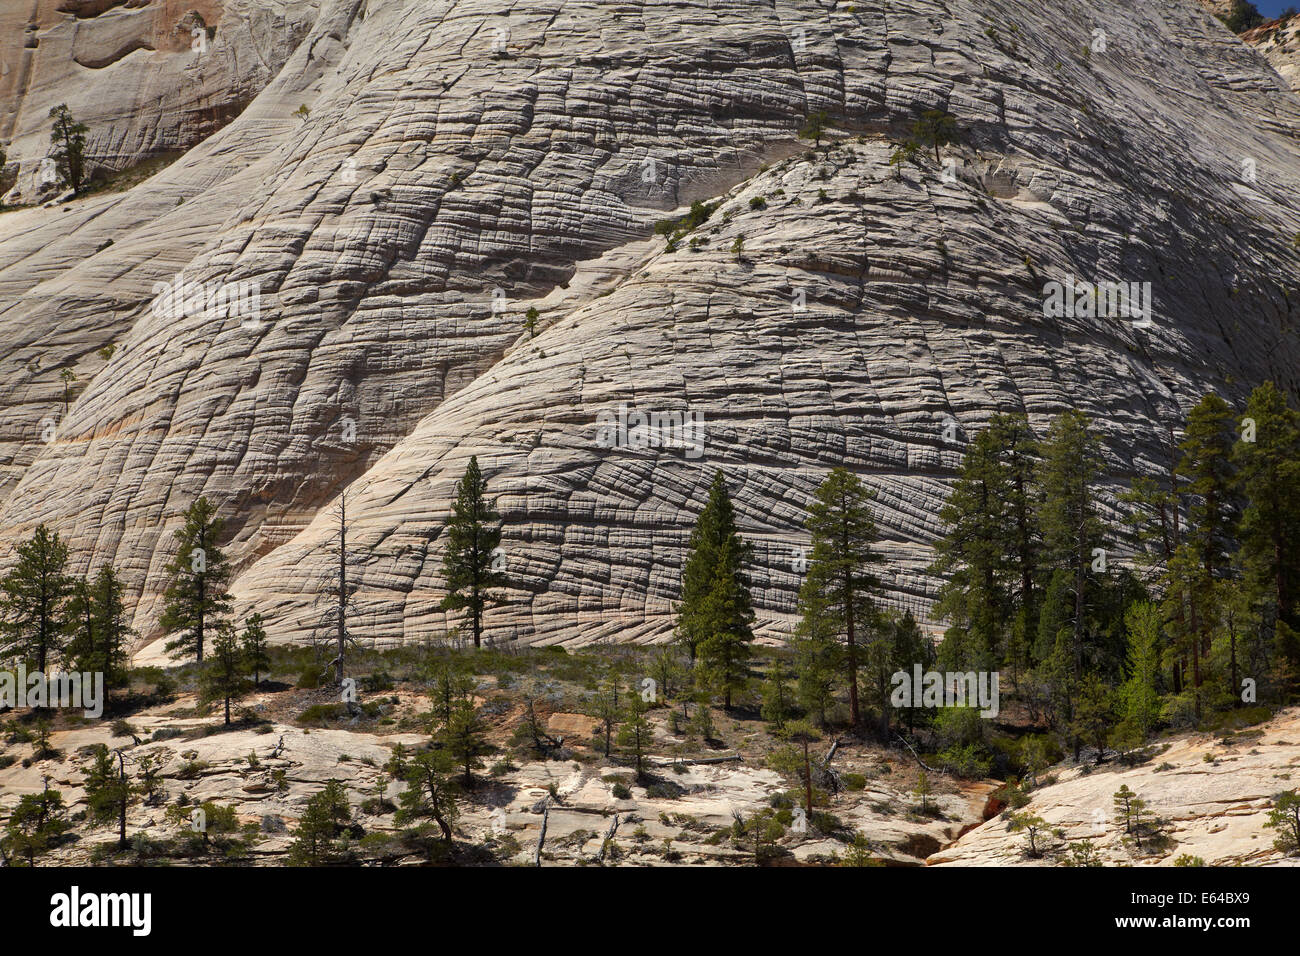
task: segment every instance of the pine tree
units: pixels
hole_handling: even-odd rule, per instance
[[[260,613],[255,612],[245,620],[245,628],[242,635],[241,646],[245,668],[252,671],[255,687],[260,684],[260,674],[271,666],[267,642],[267,637]]]
[[[1300,851],[1300,794],[1295,790],[1279,792],[1274,798],[1273,805],[1268,814],[1268,820],[1263,826],[1279,831],[1279,835],[1274,842],[1274,848],[1288,855]]]
[[[1114,697],[1112,689],[1095,673],[1087,673],[1082,682],[1074,718],[1074,732],[1077,737],[1093,745],[1097,749],[1096,763],[1100,764],[1104,758],[1106,747],[1114,722]]]
[[[932,793],[932,789],[926,771],[922,768],[918,773],[918,779],[916,787],[914,791],[916,795],[920,797],[922,802],[922,813],[928,812],[928,799]]]
[[[103,671],[105,687],[114,687],[126,684],[131,642],[136,633],[128,622],[128,615],[124,602],[125,587],[115,571],[110,565],[103,565],[92,582],[91,592],[94,604],[96,637],[98,644],[97,658],[99,667]]]
[[[1138,795],[1125,784],[1113,794],[1113,802],[1116,821],[1123,827],[1126,833],[1132,833],[1134,824],[1134,801],[1138,799]]]
[[[71,827],[61,792],[49,789],[47,776],[41,793],[22,795],[7,820],[3,844],[4,855],[10,865],[25,857],[27,866],[36,866],[36,859],[52,849]]]
[[[1238,477],[1238,487],[1247,500],[1240,520],[1240,559],[1252,591],[1264,597],[1271,619],[1277,622],[1280,642],[1295,664],[1300,665],[1300,647],[1293,637],[1300,632],[1300,608],[1296,596],[1300,583],[1300,497],[1295,490],[1300,487],[1300,413],[1288,406],[1285,395],[1269,381],[1253,390],[1246,407],[1233,457]]]
[[[843,666],[849,693],[851,723],[856,727],[861,723],[858,694],[859,636],[871,628],[875,614],[873,595],[880,583],[871,569],[883,559],[872,547],[878,536],[869,503],[874,495],[858,478],[843,468],[835,468],[817,489],[806,524],[813,538],[809,568],[799,596],[801,614],[809,633],[831,633],[844,636]]]
[[[484,612],[489,605],[501,601],[494,589],[504,585],[504,573],[493,569],[494,553],[500,544],[501,532],[498,515],[490,508],[485,498],[486,488],[476,457],[471,457],[465,475],[456,485],[456,500],[446,527],[447,545],[443,559],[447,594],[439,605],[442,610],[468,610],[475,649],[481,646]]]
[[[435,727],[445,727],[450,721],[455,707],[468,700],[476,685],[472,676],[463,673],[460,662],[452,660],[441,660],[433,665],[433,686],[431,695],[433,702],[432,716]]]
[[[910,611],[899,614],[897,610],[891,609],[877,616],[864,657],[873,705],[879,714],[877,733],[880,741],[887,741],[890,737],[893,685],[893,675],[900,672],[906,673],[910,681],[913,664],[928,661],[930,650]]]
[[[752,638],[753,612],[743,568],[752,558],[752,549],[738,535],[733,507],[727,491],[723,473],[719,470],[714,474],[707,501],[688,540],[688,554],[683,569],[682,602],[678,610],[678,640],[687,648],[692,668],[704,642],[720,634],[730,634],[729,643],[741,642],[747,645]],[[724,647],[715,648],[725,658],[735,653],[743,655],[748,648]]]
[[[778,767],[784,766],[785,772],[798,777],[803,786],[805,803],[804,808],[807,821],[812,823],[814,810],[814,794],[810,750],[810,744],[819,740],[820,735],[815,728],[803,721],[795,721],[788,725],[782,735],[797,746],[793,760],[787,759],[783,761],[778,757],[776,762]]]
[[[1058,582],[1060,587],[1068,587],[1072,605],[1066,612],[1070,637],[1070,670],[1075,683],[1081,679],[1087,652],[1085,631],[1093,581],[1091,569],[1095,550],[1106,545],[1106,528],[1098,512],[1094,489],[1102,469],[1100,442],[1090,431],[1087,416],[1070,409],[1054,419],[1041,449],[1043,458],[1040,470],[1041,501],[1038,519],[1043,539],[1043,560],[1047,566],[1068,572],[1068,578]]]
[[[842,661],[845,656],[836,631],[834,616],[824,610],[829,600],[821,595],[812,593],[805,595],[801,589],[800,602],[802,616],[790,643],[793,653],[796,678],[796,696],[802,709],[814,718],[818,726],[826,725],[843,670]]]
[[[1004,638],[1007,633],[1010,603],[1006,579],[1010,569],[1005,557],[1012,530],[1007,504],[1012,490],[995,433],[988,428],[977,435],[963,459],[961,471],[939,516],[948,531],[937,544],[933,573],[945,579],[935,610],[936,616],[953,622],[945,636],[943,658],[954,670],[968,667],[992,671],[1002,656]]]
[[[1209,392],[1189,411],[1177,473],[1187,480],[1183,491],[1190,499],[1186,531],[1182,541],[1168,563],[1164,583],[1177,645],[1191,656],[1193,679],[1193,712],[1198,721],[1202,715],[1203,664],[1210,650],[1219,620],[1221,583],[1229,577],[1241,502],[1236,492],[1236,467],[1233,461],[1233,446],[1236,440],[1234,416],[1225,400]]]
[[[64,656],[77,671],[91,672],[100,670],[95,637],[95,604],[92,596],[90,579],[85,576],[69,578],[69,593],[64,607],[65,629],[68,639],[64,648]]]
[[[1159,607],[1151,602],[1139,602],[1130,606],[1125,617],[1129,645],[1127,661],[1128,678],[1119,691],[1124,724],[1133,729],[1139,740],[1144,742],[1155,729],[1160,715],[1161,639],[1162,622]]]
[[[65,103],[50,109],[49,116],[53,121],[50,139],[57,171],[63,184],[77,193],[81,191],[85,175],[85,153],[87,126],[74,119]]]
[[[682,675],[682,669],[676,648],[669,646],[662,646],[655,651],[651,661],[651,666],[653,677],[657,681],[659,693],[665,701],[672,698],[674,689],[678,686],[678,682]]]
[[[352,813],[345,788],[338,780],[330,780],[323,789],[309,799],[295,831],[295,838],[288,851],[288,863],[295,866],[317,866],[341,862],[345,855],[345,848],[340,838],[351,819]]]
[[[245,662],[234,625],[228,621],[221,621],[212,644],[212,653],[202,675],[203,698],[207,701],[224,701],[224,725],[229,726],[231,722],[231,702],[241,700],[248,692],[248,680],[245,674]]]
[[[892,623],[891,646],[895,671],[907,674],[910,680],[915,665],[920,664],[923,670],[929,670],[935,661],[935,649],[933,644],[922,632],[909,609],[899,618],[895,615]],[[918,716],[923,718],[928,713],[921,700],[913,700],[911,706],[902,708],[906,715],[909,732],[915,730]],[[884,727],[884,735],[888,736],[888,728]],[[889,679],[892,685],[892,673]]]
[[[999,451],[1002,470],[1005,476],[1006,497],[1004,517],[1009,544],[1004,558],[1008,566],[1007,590],[1011,598],[1011,630],[1005,654],[1015,676],[1018,670],[1029,667],[1029,650],[1036,632],[1040,597],[1037,583],[1041,575],[1041,534],[1036,519],[1039,491],[1037,480],[1036,441],[1024,414],[1001,414],[991,418],[988,428]]]
[[[119,828],[119,849],[126,849],[126,817],[134,791],[125,772],[125,757],[120,750],[111,753],[105,745],[100,744],[95,747],[90,766],[86,769],[84,786],[90,819],[97,824],[117,823]]]
[[[440,735],[440,739],[445,749],[456,761],[463,773],[463,784],[466,789],[472,789],[475,783],[473,770],[483,767],[481,757],[489,751],[482,721],[472,701],[462,700],[453,707],[450,718]]]
[[[645,774],[645,762],[652,737],[652,729],[645,717],[648,706],[637,694],[629,695],[623,720],[616,740],[624,752],[633,758],[637,779],[643,779]],[[707,709],[702,705],[701,710]]]
[[[168,653],[194,654],[196,662],[203,663],[206,634],[221,623],[221,616],[230,612],[230,597],[227,591],[230,575],[229,563],[219,546],[224,529],[224,521],[216,516],[216,507],[203,495],[186,510],[184,526],[174,534],[178,552],[166,567],[171,580],[164,594],[165,606],[159,623],[164,633],[178,635],[164,646]]]
[[[135,633],[128,623],[124,600],[124,586],[111,566],[103,565],[93,579],[82,577],[73,581],[66,612],[67,624],[72,636],[65,650],[77,670],[102,673],[105,686],[111,688],[125,682],[130,640]]]
[[[820,148],[820,141],[830,123],[827,112],[823,109],[807,115],[804,126],[798,132],[798,138],[814,141],[814,149]]]
[[[941,110],[933,109],[924,111],[919,119],[913,123],[912,134],[918,143],[933,148],[937,166],[941,164],[940,148],[954,142],[958,133],[954,116]]]
[[[401,826],[422,816],[431,816],[440,828],[445,844],[450,846],[453,839],[453,826],[459,814],[457,799],[459,791],[456,780],[456,768],[452,756],[444,751],[432,750],[419,754],[405,765],[403,777],[408,787],[399,797],[400,808],[394,820]]]
[[[1038,844],[1038,838],[1040,833],[1048,829],[1048,823],[1042,818],[1026,811],[1010,814],[1008,820],[1010,832],[1026,832],[1029,842],[1028,846],[1029,856],[1036,858],[1042,855],[1042,849]]]
[[[592,706],[591,715],[600,722],[604,738],[604,755],[607,759],[611,753],[612,732],[619,719],[620,711],[618,705],[616,687],[612,681],[604,680],[599,685],[592,699]]]
[[[783,729],[787,720],[793,713],[793,692],[789,680],[789,671],[784,661],[778,658],[772,662],[767,677],[762,686],[762,694],[761,717],[774,724],[777,730]]]
[[[1182,455],[1178,468],[1179,474],[1186,478],[1185,493],[1192,496],[1185,542],[1197,556],[1207,580],[1218,580],[1227,576],[1232,555],[1236,549],[1236,529],[1240,514],[1240,499],[1236,492],[1237,468],[1233,458],[1233,447],[1236,442],[1234,414],[1227,403],[1216,394],[1207,393],[1188,414],[1184,440],[1179,445]]]
[[[37,526],[32,537],[17,547],[17,563],[0,581],[0,654],[19,661],[44,673],[63,645],[67,626],[65,621],[66,603],[72,588],[72,582],[65,572],[69,550],[56,534],[42,524]]]
[[[748,588],[739,569],[738,553],[747,554],[749,549],[733,531],[723,543],[712,587],[705,598],[704,616],[712,622],[711,633],[700,646],[700,681],[705,686],[722,693],[726,710],[731,710],[734,693],[745,690],[748,681],[754,615]]]

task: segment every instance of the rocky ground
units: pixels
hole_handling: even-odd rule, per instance
[[[1139,766],[1128,768],[1114,762],[1089,770],[1061,766],[1048,773],[1057,781],[1034,791],[1024,811],[1035,814],[1065,835],[1049,835],[1047,856],[1037,861],[1026,857],[1024,833],[1009,834],[1005,818],[993,818],[926,860],[929,865],[1059,865],[1069,841],[1091,839],[1105,865],[1171,865],[1182,853],[1200,857],[1209,865],[1238,866],[1296,865],[1300,860],[1283,856],[1272,846],[1276,831],[1263,829],[1269,802],[1278,791],[1294,789],[1300,778],[1300,710],[1291,708],[1267,722],[1235,733],[1176,736],[1162,743],[1163,750]],[[1162,821],[1168,845],[1140,850],[1114,821],[1113,793],[1125,785],[1143,798]]]
[[[796,785],[768,766],[766,758],[780,743],[756,716],[715,711],[716,739],[708,742],[671,730],[665,707],[649,712],[654,734],[647,778],[638,781],[627,756],[605,757],[597,720],[561,709],[566,697],[553,691],[536,705],[549,735],[562,743],[544,759],[521,751],[511,738],[523,715],[517,690],[499,688],[488,677],[476,692],[495,751],[462,801],[456,836],[460,862],[531,862],[545,815],[544,864],[753,863],[754,848],[732,837],[732,827]],[[282,863],[297,819],[309,798],[331,779],[344,782],[364,834],[398,834],[392,811],[402,787],[384,769],[398,743],[410,750],[428,742],[424,718],[432,703],[423,691],[400,682],[391,690],[369,698],[375,713],[353,719],[302,720],[307,707],[337,703],[337,691],[294,689],[279,683],[244,700],[245,725],[223,729],[220,714],[197,710],[191,693],[137,710],[121,725],[108,720],[77,722],[54,731],[50,742],[55,754],[39,757],[12,733],[3,753],[12,759],[0,773],[0,809],[8,810],[22,794],[41,790],[46,777],[77,813],[84,808],[84,766],[95,743],[122,749],[134,766],[147,753],[159,758],[165,798],[131,807],[127,833],[161,841],[184,835],[189,825],[165,818],[167,804],[214,802],[235,807],[241,821],[260,829],[251,856],[256,863]],[[854,835],[866,835],[873,857],[891,865],[914,865],[982,820],[996,782],[934,779],[925,813],[916,806],[917,765],[910,755],[830,735],[813,746],[813,762],[819,766],[837,739],[832,766],[840,783],[822,790],[817,809],[834,815],[835,827],[786,828],[776,863],[827,863],[843,855]],[[115,837],[113,828],[90,829],[78,825],[78,839],[50,854],[50,863],[86,862]],[[420,862],[420,856],[391,849],[362,857],[368,863]],[[382,792],[389,806],[367,804]]]
[[[866,843],[871,858],[887,865],[1060,865],[1069,842],[1091,838],[1107,865],[1168,865],[1185,853],[1214,865],[1294,865],[1272,848],[1273,832],[1263,828],[1268,800],[1300,774],[1300,711],[1292,709],[1258,725],[1216,735],[1171,736],[1156,743],[1146,761],[1128,768],[1111,759],[1093,769],[1066,763],[1044,771],[1023,812],[1040,815],[1050,826],[1044,857],[1029,857],[1024,834],[1009,832],[1001,780],[963,780],[932,770],[924,811],[916,793],[919,767],[912,753],[830,733],[812,746],[813,766],[822,767],[834,742],[833,777],[818,774],[818,818],[805,830],[787,823],[768,862],[776,865],[827,864],[844,858],[855,838]],[[545,818],[542,865],[753,864],[752,843],[734,836],[733,825],[790,794],[800,801],[799,780],[782,777],[766,760],[782,743],[754,713],[715,710],[716,738],[708,742],[671,728],[664,706],[649,711],[654,734],[648,777],[638,781],[625,754],[605,758],[598,723],[571,708],[581,695],[572,669],[543,676],[544,692],[510,678],[483,676],[475,692],[494,751],[461,801],[454,860],[464,865],[531,864]],[[161,793],[157,800],[131,807],[127,835],[158,844],[183,840],[189,830],[186,815],[168,817],[167,805],[187,807],[210,801],[229,807],[257,833],[248,855],[252,864],[281,865],[306,801],[332,779],[344,783],[353,807],[362,865],[424,863],[425,856],[403,845],[393,814],[401,787],[385,769],[398,744],[408,751],[427,743],[428,688],[405,680],[364,696],[358,716],[321,714],[337,703],[337,691],[302,688],[275,679],[243,702],[244,716],[230,729],[183,688],[171,699],[138,708],[121,720],[75,721],[63,714],[50,740],[54,753],[39,756],[20,731],[32,721],[10,722],[0,761],[0,813],[45,784],[62,792],[75,818],[85,808],[83,782],[90,747],[101,743],[124,752],[131,767],[150,754],[161,762]],[[1111,796],[1123,783],[1142,796],[1162,820],[1163,841],[1138,852],[1113,821]],[[77,821],[75,838],[41,863],[142,862],[135,854],[112,855],[115,830]],[[529,687],[545,729],[559,744],[544,756],[522,749],[514,732],[523,719],[522,689]],[[221,856],[175,854],[174,863],[220,862]]]

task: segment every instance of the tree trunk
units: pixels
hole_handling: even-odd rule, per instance
[[[806,810],[806,814],[809,824],[812,820],[813,808],[813,796],[809,752],[809,745],[806,736],[803,742],[805,769],[804,767]]]
[[[338,603],[336,679],[338,684],[342,685],[344,678],[344,658],[346,647],[346,500],[345,493],[340,499]]]

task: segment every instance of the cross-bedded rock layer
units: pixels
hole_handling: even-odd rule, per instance
[[[151,639],[178,513],[203,492],[220,502],[234,535],[239,610],[261,609],[277,639],[310,637],[336,563],[330,502],[348,488],[355,634],[381,642],[443,636],[441,538],[454,483],[477,454],[504,519],[509,602],[489,616],[490,637],[566,642],[667,636],[685,539],[714,468],[726,470],[744,532],[757,545],[753,581],[761,622],[774,635],[791,622],[807,500],[829,467],[846,463],[876,487],[892,601],[927,607],[935,584],[925,573],[939,508],[966,437],[995,411],[1026,409],[1037,426],[1065,407],[1082,407],[1105,438],[1114,481],[1164,464],[1164,428],[1209,386],[1236,398],[1265,377],[1296,390],[1295,250],[1300,103],[1258,57],[1193,4],[897,0],[832,10],[815,3],[528,3],[505,12],[484,3],[328,3],[281,73],[238,119],[150,181],[126,193],[0,216],[0,336],[13,343],[0,384],[0,451],[7,465],[0,529],[9,544],[45,520],[73,543],[79,568],[115,561],[140,598],[135,624]],[[1043,286],[1068,278],[1152,283],[1153,323],[1044,316]],[[208,289],[259,283],[260,315],[158,315],[150,306],[155,284],[179,273]],[[597,422],[621,409],[702,417],[700,450],[601,442]],[[887,160],[920,112],[937,107],[957,118],[959,141],[896,172]],[[673,249],[650,235],[653,222],[697,199],[721,204]],[[831,145],[811,155],[794,134],[819,109],[832,118]],[[59,372],[70,365],[79,377],[66,416]],[[536,338],[522,328],[530,305],[540,313]]]

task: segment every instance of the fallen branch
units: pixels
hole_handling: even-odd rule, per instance
[[[738,762],[743,760],[743,756],[739,754],[725,756],[689,759],[677,759],[673,758],[657,759],[652,758],[650,762],[655,766],[692,765],[702,765],[719,764],[729,762]]]
[[[606,855],[606,851],[619,826],[620,820],[619,815],[615,814],[612,821],[601,842],[597,858],[597,862],[603,862]]]
[[[947,771],[932,767],[926,764],[919,756],[913,747],[906,740],[896,733],[896,736],[911,752],[919,765],[926,770],[935,773],[942,773],[946,775]]]

